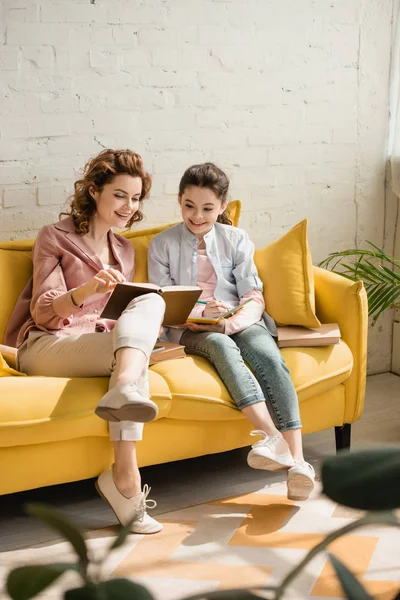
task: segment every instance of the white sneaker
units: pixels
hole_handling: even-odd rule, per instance
[[[153,420],[157,417],[158,411],[158,407],[148,396],[144,394],[142,389],[136,383],[125,383],[118,385],[111,389],[102,397],[95,410],[95,414],[101,418],[110,421],[129,421],[145,423]]]
[[[289,469],[287,477],[287,498],[291,500],[296,500],[300,501],[307,500],[310,494],[313,490],[315,486],[315,471],[311,464],[304,461],[295,461],[295,465]]]
[[[145,534],[149,534],[156,533],[162,530],[162,524],[157,521],[148,515],[146,511],[147,508],[153,508],[157,505],[155,501],[147,498],[150,492],[150,489],[147,484],[143,488],[143,492],[136,496],[129,498],[125,497],[118,489],[113,478],[112,469],[102,473],[97,480],[95,485],[99,494],[111,507],[121,525],[125,526],[131,521],[134,516],[136,517],[132,524],[131,529],[132,533]]]
[[[247,462],[252,468],[273,471],[285,470],[294,466],[294,461],[289,449],[288,445],[281,434],[272,436],[268,436],[264,431],[258,430],[254,430],[249,434],[253,436],[262,436],[261,440],[252,445],[252,449],[247,456]]]

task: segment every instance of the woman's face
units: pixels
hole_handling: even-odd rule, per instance
[[[104,185],[102,190],[100,191],[93,187],[89,190],[96,203],[96,213],[95,217],[98,224],[101,223],[109,228],[113,227],[120,228],[124,228],[139,208],[139,203],[142,190],[142,181],[140,177],[133,177],[127,174],[119,174],[114,177],[111,182]]]

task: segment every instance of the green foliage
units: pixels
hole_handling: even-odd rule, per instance
[[[81,565],[85,570],[88,563],[87,551],[85,541],[81,532],[78,527],[63,514],[50,506],[45,504],[36,503],[27,505],[27,512],[43,523],[62,535],[66,540],[70,542],[77,554]]]
[[[319,266],[333,271],[353,281],[363,280],[368,297],[369,315],[373,317],[373,325],[385,310],[400,306],[400,260],[388,255],[381,249],[370,242],[366,242],[373,249],[369,250],[352,249],[331,253]]]
[[[392,510],[400,506],[400,447],[388,447],[371,450],[342,454],[325,460],[322,467],[323,492],[330,498],[337,503],[357,509],[378,511],[383,510]]]
[[[338,558],[333,555],[330,555],[330,559],[340,582],[343,590],[349,600],[374,600],[351,572]]]
[[[153,597],[147,589],[140,585],[125,579],[116,579],[98,584],[90,584],[83,587],[70,590],[65,593],[64,598],[66,600],[150,600],[154,600]]]
[[[77,564],[60,563],[62,564],[44,565],[36,565],[19,567],[10,572],[7,581],[6,588],[9,595],[13,600],[28,600],[41,592],[50,585],[62,574],[68,570],[77,570]]]

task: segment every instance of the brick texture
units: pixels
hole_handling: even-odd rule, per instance
[[[176,191],[180,175],[190,163],[213,159],[232,177],[231,196],[243,200],[242,223],[259,247],[276,238],[306,216],[310,221],[310,241],[315,263],[332,251],[360,243],[366,238],[381,244],[384,234],[384,174],[387,130],[392,0],[237,0],[203,0],[197,3],[184,0],[145,0],[139,4],[128,0],[3,0],[0,10],[0,239],[30,237],[58,211],[72,187],[74,175],[89,157],[105,147],[130,147],[141,153],[154,177],[152,199],[147,205],[145,226],[177,220]]]

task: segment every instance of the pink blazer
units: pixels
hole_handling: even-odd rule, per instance
[[[41,330],[54,334],[91,333],[97,331],[109,331],[115,326],[115,321],[98,318],[111,294],[97,294],[88,299],[80,308],[73,303],[70,292],[90,280],[103,266],[100,260],[83,237],[75,233],[72,216],[53,224],[45,226],[39,233],[33,248],[33,276],[20,295],[8,323],[5,338],[6,345],[19,347],[26,338],[30,330]],[[110,231],[108,235],[113,255],[117,263],[116,268],[124,274],[128,281],[132,280],[134,272],[134,251],[130,242],[121,236]],[[57,313],[54,308],[53,299],[60,296],[63,298],[57,302]]]

